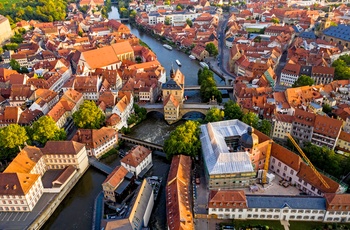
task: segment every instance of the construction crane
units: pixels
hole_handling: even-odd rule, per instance
[[[267,174],[269,166],[269,162],[271,153],[272,144],[272,140],[270,140],[267,147],[266,156],[264,167],[264,169],[262,177],[262,184],[266,184],[267,182]]]
[[[303,158],[309,166],[313,171],[318,178],[327,189],[331,187],[327,183],[322,176],[313,165],[311,162],[307,157],[303,151],[299,146],[289,132],[288,134],[287,132],[287,136],[292,143],[297,149],[300,154],[301,154]],[[266,167],[266,163],[265,161],[265,165]],[[265,179],[266,181],[266,178]]]

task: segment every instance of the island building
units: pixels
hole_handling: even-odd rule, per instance
[[[101,229],[110,230],[131,230],[129,229],[138,230],[145,229],[148,225],[151,214],[154,204],[154,195],[152,186],[148,183],[146,179],[144,179],[141,184],[136,191],[135,195],[130,203],[130,207],[126,213],[125,217],[120,219],[112,219],[108,220],[104,219],[101,224]]]
[[[184,91],[185,77],[178,68],[175,72],[173,68],[170,72],[170,78],[167,82],[162,85],[162,93],[163,97],[162,97],[164,109],[164,118],[168,123],[172,123],[178,120],[180,115],[180,109],[183,104],[184,98]]]
[[[310,166],[303,162],[302,158],[293,152],[273,142],[269,137],[237,120],[228,120],[219,122],[209,123],[201,126],[201,135],[202,151],[205,168],[205,181],[209,190],[208,203],[208,213],[212,218],[225,219],[254,219],[277,220],[310,221],[335,222],[350,222],[350,194],[344,194],[347,187],[322,174],[320,174],[328,186],[322,183]],[[262,177],[265,173],[267,184],[261,185]],[[268,159],[268,172],[264,173],[265,163]]]
[[[60,193],[71,180],[74,177],[81,172],[85,172],[89,165],[85,145],[72,141],[48,141],[43,149],[31,146],[25,146],[14,159],[0,176],[0,212],[28,212],[32,211],[44,193],[52,193],[56,194]]]

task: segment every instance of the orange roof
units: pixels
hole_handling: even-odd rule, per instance
[[[348,212],[350,205],[350,194],[337,194],[332,193],[328,194],[325,194],[325,196],[327,208],[328,211],[344,211]]]
[[[178,155],[172,157],[172,161],[169,172],[168,177],[166,188],[166,208],[167,220],[169,229],[180,230],[194,230],[193,215],[192,210],[190,206],[191,202],[191,196],[189,191],[191,183],[191,175],[190,171],[192,162],[190,156]]]
[[[36,147],[30,146],[25,146],[20,152],[13,160],[9,165],[4,171],[4,173],[30,173],[42,156],[43,155],[40,149]]]
[[[128,154],[124,155],[126,156],[120,160],[120,162],[130,165],[136,168],[148,155],[152,153],[152,151],[142,146],[138,145],[129,151]]]
[[[312,170],[310,166],[309,166],[303,162],[301,162],[300,166],[300,170],[297,174],[297,176],[301,179],[305,181],[324,193],[335,193],[337,192],[339,188],[339,184],[334,181],[331,179],[321,174],[323,178],[327,183],[330,187],[331,188],[326,188],[320,180],[316,175],[314,171]]]
[[[333,138],[337,138],[342,127],[342,121],[325,116],[317,115],[315,120],[313,132],[319,133]]]
[[[39,174],[17,173],[0,173],[0,195],[19,195],[19,196],[27,194],[31,188],[33,186],[40,176]]]
[[[117,137],[117,133],[114,129],[106,127],[102,127],[101,129],[79,129],[76,133],[72,139],[72,140],[76,141],[80,143],[84,143],[88,149],[93,148],[97,148],[107,143],[112,139]]]
[[[350,133],[349,133],[342,131],[341,130],[339,137],[339,139],[350,143]]]
[[[124,178],[128,172],[128,170],[123,166],[118,166],[111,172],[113,173],[109,174],[105,181],[102,183],[104,184],[108,183],[111,187],[116,188],[117,188],[120,183],[124,180]]]
[[[237,207],[242,208],[247,208],[247,202],[245,194],[243,190],[222,190],[218,191],[211,191],[209,195],[209,200],[208,207],[211,208],[219,208],[222,206],[229,208],[233,208]]]
[[[287,149],[273,142],[271,150],[271,155],[273,156],[296,171],[299,171],[301,159],[298,155]]]

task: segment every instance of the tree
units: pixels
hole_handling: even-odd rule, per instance
[[[165,19],[164,24],[166,25],[170,25],[171,24],[170,17],[166,16]]]
[[[330,114],[332,111],[332,107],[330,105],[326,104],[324,104],[323,107],[322,111],[327,114]]]
[[[213,122],[222,121],[224,118],[224,111],[221,110],[215,107],[214,107],[210,109],[206,115],[205,120],[205,122]]]
[[[179,3],[176,7],[176,11],[181,11],[183,8],[184,7],[180,4]]]
[[[198,121],[185,121],[187,122],[179,126],[173,131],[171,133],[169,138],[165,141],[164,146],[164,150],[166,154],[169,160],[173,155],[180,155],[178,154],[188,155],[193,157],[197,155],[200,149],[201,145],[199,137],[200,132],[199,125]]]
[[[105,117],[102,111],[96,106],[95,102],[87,100],[80,106],[80,107],[78,111],[76,111],[73,115],[73,120],[76,126],[80,128],[91,129],[99,129],[104,121]]]
[[[214,73],[207,68],[206,67],[203,69],[200,68],[197,73],[198,79],[198,84],[201,85],[203,81],[204,81],[209,78],[214,78]]]
[[[16,70],[18,72],[19,72],[21,67],[20,68],[20,64],[14,59],[11,59],[10,62],[11,69]]]
[[[306,75],[301,75],[294,83],[292,86],[293,88],[296,87],[306,86],[310,86],[314,84],[314,80],[310,77]]]
[[[209,43],[207,44],[205,49],[207,50],[210,55],[210,56],[214,56],[218,55],[218,50],[216,46],[212,43]]]
[[[262,121],[258,126],[258,130],[268,136],[270,136],[271,128],[271,124],[270,122],[266,120],[262,120]]]
[[[348,55],[342,55],[336,60],[332,63],[332,67],[336,68],[335,69],[335,79],[338,80],[345,80],[350,79],[350,69],[348,66],[350,63],[350,56]]]
[[[0,130],[0,146],[5,148],[9,148],[12,149],[19,146],[23,146],[24,144],[28,139],[28,137],[25,128],[22,127],[17,124],[12,124],[8,126],[1,129]]]
[[[44,144],[48,141],[51,140],[57,140],[55,141],[61,140],[65,140],[66,138],[66,134],[64,130],[65,129],[60,129],[57,127],[55,122],[51,117],[47,116],[43,116],[33,123],[32,130],[32,140]]]
[[[187,20],[186,18],[186,22],[188,26],[192,27],[193,25],[192,21],[188,18]]]
[[[225,118],[228,119],[242,119],[243,115],[243,113],[239,105],[233,101],[232,100],[228,100],[224,105],[224,110]]]
[[[242,121],[247,124],[251,126],[256,129],[258,129],[259,122],[259,118],[258,117],[255,113],[251,112],[247,112],[249,113],[244,114],[242,118]]]
[[[277,18],[273,18],[272,17],[271,22],[275,24],[279,24],[280,22],[281,21]]]
[[[338,26],[338,24],[336,22],[332,21],[330,22],[330,26]]]
[[[170,5],[171,1],[170,3],[170,0],[165,0],[164,3],[166,5]]]

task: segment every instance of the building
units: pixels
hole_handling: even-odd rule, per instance
[[[192,209],[192,197],[191,190],[192,192],[191,179],[191,167],[192,161],[189,156],[177,155],[173,157],[168,176],[167,183],[165,190],[166,194],[166,207],[167,225],[167,229],[178,230],[191,230],[195,228],[194,223]]]
[[[191,51],[191,55],[193,55],[197,60],[201,61],[208,57],[209,57],[209,55],[208,51],[206,51],[205,47],[204,47],[200,45],[196,45]]]
[[[303,110],[299,109],[295,109],[294,120],[292,124],[292,130],[291,135],[297,140],[298,140],[301,145],[305,142],[311,142],[311,140],[314,128],[314,124],[316,116],[315,114],[307,112]]]
[[[105,199],[113,202],[117,202],[120,197],[117,197],[116,192],[116,191],[120,185],[121,185],[124,180],[124,178],[128,175],[128,179],[129,178],[131,179],[133,178],[132,174],[131,176],[127,174],[129,173],[128,171],[125,167],[121,166],[117,166],[112,172],[113,173],[109,174],[105,181],[102,184],[103,191],[104,193],[104,197]],[[130,182],[131,185],[131,181],[129,180],[126,182]]]
[[[348,156],[350,156],[350,133],[349,133],[342,131],[341,130],[339,137],[337,141],[336,146],[337,153],[344,154]]]
[[[250,153],[255,143],[256,145],[256,135],[251,133],[251,129],[247,134],[248,125],[238,120],[227,120],[219,122],[209,123],[205,125],[201,125],[201,133],[200,137],[202,145],[202,151],[205,168],[205,175],[210,190],[220,188],[225,189],[229,188],[246,187],[255,182],[255,177],[256,173],[252,165],[250,158]]]
[[[181,72],[178,68],[175,73],[174,70],[171,70],[170,75],[171,78],[165,83],[162,86],[163,103],[164,107],[164,116],[166,121],[170,123],[177,121],[179,118],[179,110],[183,103],[184,97],[184,89],[185,77]]]
[[[109,151],[111,149],[116,147],[118,142],[118,134],[116,130],[112,128],[103,127],[99,129],[79,129],[75,135],[72,140],[85,144],[88,156],[93,156],[97,158],[99,158]]]
[[[10,24],[8,19],[2,15],[0,15],[0,44],[1,44],[12,37],[12,32]]]
[[[333,67],[315,66],[313,66],[312,69],[311,78],[315,81],[315,85],[323,84],[327,84],[331,83],[334,79],[334,74],[335,68]]]
[[[273,123],[272,131],[272,135],[271,135],[273,139],[277,139],[287,141],[287,134],[291,133],[292,127],[292,123],[294,119],[294,117],[290,115],[284,114],[280,114],[276,113],[275,115],[275,119]]]
[[[295,64],[287,63],[281,72],[280,84],[283,85],[291,87],[294,83],[299,77],[301,67],[299,64]]]
[[[110,230],[114,229],[123,230],[131,230],[129,229],[137,230],[141,230],[147,228],[154,204],[154,193],[151,185],[147,183],[145,178],[142,183],[138,188],[130,204],[130,208],[127,212],[125,217],[121,219],[115,220],[103,220],[101,225],[101,229]]]
[[[74,141],[48,141],[43,149],[41,148],[42,153],[43,153],[46,166],[47,169],[62,169],[69,166],[73,166],[76,169],[81,170],[85,170],[89,164],[86,150],[85,145]]]
[[[325,116],[317,115],[316,116],[311,140],[311,144],[312,143],[319,146],[326,146],[331,149],[334,150],[335,146],[336,146],[339,135],[341,131],[342,125],[342,121]]]
[[[349,41],[350,43],[350,26],[344,25],[345,24],[340,24],[336,26],[331,26],[323,30],[323,37],[322,35],[323,40],[325,40],[329,42],[335,43],[339,45],[344,45],[342,46],[348,47]]]
[[[152,151],[143,146],[137,145],[132,148],[120,161],[122,166],[124,166],[128,171],[133,173],[136,177],[143,171],[147,171],[153,166],[152,159]]]

